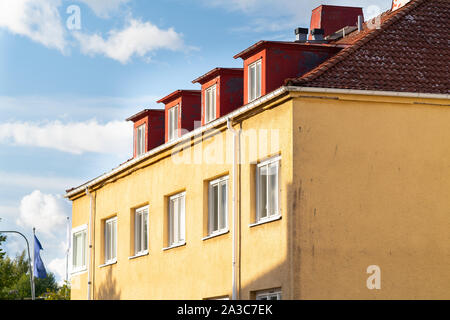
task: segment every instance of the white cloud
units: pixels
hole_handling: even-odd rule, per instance
[[[58,282],[59,286],[63,284],[66,277],[66,259],[64,258],[55,258],[49,262],[47,266],[48,270],[54,273],[57,279],[59,275],[60,281]]]
[[[27,250],[26,244],[24,240],[21,236],[14,234],[7,234],[7,240],[4,244],[3,246],[4,250],[9,257],[13,258],[21,254],[23,250]],[[10,231],[12,231],[13,227]]]
[[[54,236],[66,230],[65,229],[67,218],[70,214],[67,210],[66,200],[60,196],[49,194],[43,194],[40,190],[36,190],[22,198],[20,205],[20,211],[19,216],[16,222],[19,226],[32,228],[35,227],[39,232],[50,236]]]
[[[79,32],[74,33],[74,37],[79,41],[82,53],[89,55],[94,55],[101,54],[105,56],[118,61],[124,64],[128,62],[133,56],[144,57],[149,53],[158,49],[179,50],[184,48],[182,36],[172,28],[165,30],[161,29],[149,22],[144,22],[129,17],[126,28],[119,30],[113,30],[109,31],[107,39],[105,39],[99,34],[95,34],[89,35]]]
[[[20,146],[44,147],[74,154],[81,154],[87,152],[92,152],[108,154],[127,155],[131,154],[132,144],[132,124],[124,121],[112,121],[105,124],[100,124],[95,120],[91,120],[84,122],[79,122],[63,123],[59,121],[44,123],[15,122],[0,124],[0,143],[9,143]]]
[[[0,0],[0,28],[5,28],[14,34],[28,37],[34,41],[42,44],[50,48],[54,48],[64,52],[66,46],[65,31],[58,9],[61,4],[61,0]]]
[[[134,56],[143,57],[147,62],[150,58],[148,54],[158,49],[179,50],[185,48],[181,35],[171,28],[165,30],[159,28],[151,23],[132,18],[128,11],[125,28],[118,30],[114,29],[109,31],[106,39],[100,34],[86,34],[79,31],[71,33],[80,46],[81,50],[84,54],[93,55],[101,54],[105,56],[126,64]],[[30,0],[0,0],[0,28],[8,29],[11,33],[27,37],[49,48],[57,49],[65,54],[69,48],[68,33],[65,28],[65,22],[59,11],[63,3],[69,4],[64,0]],[[89,6],[98,17],[107,18],[113,13],[117,13],[120,8],[131,0],[78,0]]]
[[[80,2],[84,3],[90,7],[98,17],[106,18],[110,17],[110,14],[117,11],[123,4],[125,4],[131,0],[77,0]]]
[[[70,95],[62,96],[0,96],[0,112],[3,119],[8,119],[8,122],[12,122],[16,119],[26,120],[39,118],[40,119],[47,118],[63,120],[67,118],[79,120],[91,119],[93,115],[101,115],[101,121],[109,121],[117,119],[124,119],[142,110],[142,106],[146,106],[158,100],[161,96],[156,95],[148,95],[128,97],[95,96],[91,97],[84,97]]]

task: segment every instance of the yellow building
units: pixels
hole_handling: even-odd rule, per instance
[[[186,115],[183,106],[196,106],[183,98],[183,91],[166,98],[166,142],[148,151],[140,133],[142,122],[151,127],[152,119],[135,122],[135,157],[112,171],[68,191],[66,195],[73,203],[72,299],[445,299],[450,299],[450,199],[447,194],[450,189],[450,127],[448,66],[450,55],[447,40],[449,2],[444,0],[416,0],[380,17],[380,26],[371,29],[369,21],[345,37],[334,32],[327,42],[286,43],[260,42],[238,55],[244,60],[243,85],[244,105],[224,115],[218,111],[227,103],[203,98],[213,84],[216,96],[226,94],[220,81],[205,81],[201,91],[202,125],[185,134],[177,127]],[[311,70],[288,80],[272,91],[271,65],[277,58],[270,53],[280,48],[286,51],[314,52],[322,58],[339,48]],[[208,73],[213,79],[224,76],[216,72]],[[392,49],[394,39],[404,41]]]

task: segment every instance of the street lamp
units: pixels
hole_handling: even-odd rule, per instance
[[[21,233],[17,231],[0,231],[0,233],[11,233],[18,234],[24,238],[26,242],[27,246],[28,256],[29,266],[30,276],[30,280],[31,290],[32,300],[35,300],[35,294],[33,277],[33,273],[31,265],[31,260],[29,247],[29,243],[26,237]]]

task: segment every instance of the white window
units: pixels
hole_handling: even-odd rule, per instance
[[[177,106],[170,108],[168,112],[168,117],[169,115],[168,122],[168,141],[178,138],[178,121],[179,107],[177,104]]]
[[[72,230],[72,272],[78,272],[86,269],[86,254],[87,232],[87,226],[86,225],[78,227]]]
[[[204,102],[205,110],[205,123],[207,123],[215,119],[216,119],[216,85],[214,85],[205,90],[205,95],[204,99],[205,103]]]
[[[105,221],[105,240],[104,244],[105,248],[105,263],[111,263],[116,261],[117,257],[117,217],[115,217]]]
[[[227,230],[228,201],[228,176],[215,180],[209,183],[209,196],[208,200],[209,204],[209,212],[208,216],[209,222],[209,235],[222,232]]]
[[[168,224],[169,228],[168,233],[169,237],[168,241],[169,247],[185,243],[185,192],[169,197],[169,222]]]
[[[273,290],[261,291],[256,293],[256,300],[281,300],[282,296],[281,295],[281,290],[279,289],[271,289]]]
[[[135,255],[143,254],[148,252],[148,206],[146,206],[135,210],[135,240],[134,247]]]
[[[248,100],[249,102],[254,100],[260,97],[261,95],[261,83],[262,79],[261,74],[261,63],[262,65],[261,59],[253,63],[248,66]]]
[[[137,157],[145,152],[145,124],[140,126],[136,129],[136,151]]]
[[[256,201],[257,199],[256,208],[257,208],[256,217],[257,222],[263,221],[277,216],[280,214],[279,201],[279,173],[281,157],[275,157],[257,165],[256,180]]]

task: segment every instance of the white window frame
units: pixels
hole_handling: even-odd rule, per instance
[[[248,65],[248,102],[250,102],[262,96],[262,59],[260,59]],[[254,83],[252,80],[252,76],[254,70]]]
[[[229,176],[225,176],[218,179],[209,182],[208,198],[208,232],[210,236],[213,235],[224,233],[228,231],[228,201],[229,193],[228,186]],[[218,186],[217,191],[218,189],[218,195],[217,208],[218,213],[217,215],[218,223],[218,227],[216,230],[212,218],[214,213],[213,208],[214,204],[212,200],[213,200],[213,194],[214,186]],[[225,183],[226,187],[226,191],[225,212],[221,212],[221,193],[220,187]],[[220,228],[220,222],[223,215],[225,219],[225,226],[222,228]]]
[[[175,139],[178,138],[179,132],[178,128],[179,114],[179,108],[179,104],[175,106],[168,109],[168,140],[170,141]]]
[[[116,216],[109,219],[105,220],[104,239],[104,263],[107,264],[117,262],[117,216]],[[110,225],[112,229],[110,229]],[[111,235],[110,230],[112,233]],[[114,235],[114,237],[111,236]]]
[[[145,148],[146,136],[145,131],[146,133],[146,126],[144,123],[136,128],[136,155],[138,156],[144,153],[145,153]]]
[[[134,210],[134,256],[142,255],[148,253],[149,241],[149,206],[144,206]],[[146,230],[144,228],[143,220],[144,213],[146,216]],[[144,230],[146,232],[147,238],[143,240],[144,236]],[[138,217],[140,221],[138,225]],[[140,251],[138,250],[138,243]],[[140,240],[138,238],[140,234]],[[140,230],[138,231],[138,226]]]
[[[216,83],[205,90],[204,99],[205,116],[204,118],[205,124],[212,121],[216,119],[217,113],[217,87]]]
[[[258,164],[256,168],[256,223],[274,220],[281,216],[280,201],[280,193],[281,160],[281,156],[277,156],[266,160]],[[276,181],[277,185],[275,189],[276,203],[276,209],[271,212],[267,211],[267,215],[262,217],[261,210],[262,206],[260,197],[261,181],[261,168],[265,167],[268,173],[270,166],[275,166],[277,175]],[[269,173],[266,176],[266,208],[269,207]]]
[[[72,245],[72,256],[71,269],[71,273],[76,273],[81,272],[87,270],[87,240],[88,242],[87,235],[87,224],[77,227],[72,229],[71,235]],[[77,251],[75,247],[76,245],[76,241],[74,241],[74,237],[79,234],[84,234],[84,239],[82,249],[82,255],[81,260],[82,262],[80,266],[75,266],[74,262]]]
[[[255,298],[257,299],[255,300],[282,300],[282,293],[281,289],[271,289],[273,290],[268,290],[256,292]],[[276,297],[276,299],[269,299],[273,297]]]
[[[186,192],[182,192],[175,195],[169,197],[168,206],[168,248],[172,247],[182,245],[186,243],[186,225],[185,221],[186,201]],[[177,202],[178,213],[173,212],[173,208],[172,203]]]

